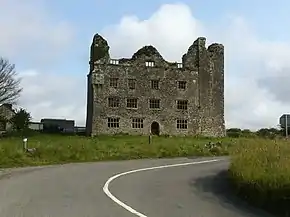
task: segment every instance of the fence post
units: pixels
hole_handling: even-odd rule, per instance
[[[27,149],[27,143],[28,139],[26,138],[24,138],[23,141],[23,150],[26,151]]]

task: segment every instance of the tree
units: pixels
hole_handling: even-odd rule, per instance
[[[278,136],[281,136],[281,130],[274,128],[263,128],[259,129],[256,133],[259,137],[268,138],[273,139]]]
[[[226,133],[228,137],[232,137],[236,138],[241,137],[242,131],[241,129],[237,128],[229,128],[231,129],[227,129],[226,132]]]
[[[20,86],[20,78],[17,78],[17,74],[15,69],[15,65],[9,63],[9,61],[0,57],[0,105],[6,103],[14,104],[15,102],[19,97],[22,90]]]
[[[17,111],[15,115],[13,116],[11,120],[10,120],[12,124],[14,129],[18,131],[20,130],[23,131],[29,128],[28,127],[31,117],[30,113],[25,110],[21,108],[21,109]]]

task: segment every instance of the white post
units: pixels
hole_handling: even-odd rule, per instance
[[[152,141],[152,134],[150,129],[148,140],[149,139],[148,143],[149,142],[150,145]]]
[[[23,148],[25,152],[27,149],[27,138],[24,138],[23,141]]]
[[[285,125],[286,129],[285,130],[286,134],[286,138],[288,138],[288,119],[287,121],[288,115],[286,114],[285,116],[286,120],[285,118],[285,123],[286,127]]]

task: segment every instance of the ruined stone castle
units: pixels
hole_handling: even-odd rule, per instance
[[[130,58],[110,59],[108,42],[97,33],[93,39],[90,55],[90,70],[87,80],[87,117],[86,124],[87,134],[93,136],[103,134],[115,134],[119,133],[143,135],[153,134],[160,135],[190,135],[225,136],[224,113],[224,46],[216,43],[206,47],[206,38],[200,37],[194,41],[182,58],[182,63],[176,63],[165,61],[154,46],[145,46],[140,49]]]

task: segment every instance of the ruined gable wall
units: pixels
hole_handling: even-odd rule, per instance
[[[212,77],[211,78],[211,94],[212,92],[211,99],[211,114],[210,114],[213,119],[213,122],[211,126],[211,131],[213,132],[214,131],[217,135],[224,136],[226,135],[224,115],[224,46],[216,43],[211,45],[208,48],[208,53],[210,64],[210,69]]]
[[[199,124],[200,130],[200,134],[207,136],[225,136],[224,109],[224,46],[221,44],[215,43],[206,48],[206,39],[203,37],[199,37],[189,48],[187,53],[183,57],[183,62],[185,66],[192,68],[196,68],[198,72],[199,110],[200,120]]]

